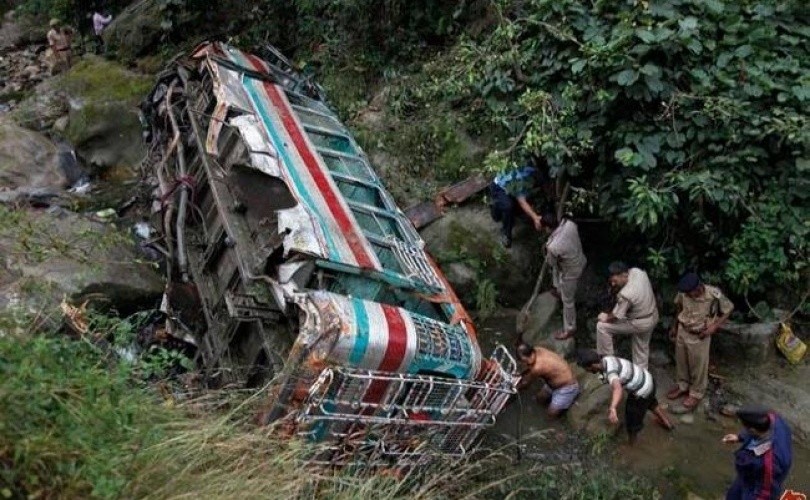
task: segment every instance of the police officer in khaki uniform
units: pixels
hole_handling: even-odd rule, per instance
[[[674,297],[677,311],[676,320],[670,330],[670,338],[676,342],[676,371],[677,385],[668,391],[667,397],[674,400],[687,395],[682,404],[686,410],[692,411],[704,396],[708,383],[708,370],[711,338],[728,318],[735,307],[721,290],[711,285],[703,284],[696,273],[690,272],[683,275],[678,284],[679,293]]]
[[[563,305],[563,330],[556,332],[554,337],[560,340],[564,340],[573,336],[576,332],[576,318],[575,297],[579,279],[587,262],[582,247],[577,225],[572,221],[566,218],[558,221],[556,216],[551,212],[543,214],[541,221],[542,228],[550,234],[546,244],[546,260],[551,268],[553,285]]]
[[[603,312],[599,314],[596,327],[597,335],[597,353],[604,356],[614,356],[613,336],[619,334],[632,334],[632,355],[633,363],[646,370],[648,365],[650,338],[659,317],[653,290],[647,273],[637,268],[629,268],[624,262],[613,262],[608,267],[610,284],[614,289],[618,289],[616,304],[611,312]]]

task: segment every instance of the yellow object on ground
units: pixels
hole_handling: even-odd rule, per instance
[[[781,323],[780,330],[776,338],[776,344],[778,348],[791,364],[797,364],[802,361],[807,349],[806,344],[792,332],[791,326],[785,323]]]

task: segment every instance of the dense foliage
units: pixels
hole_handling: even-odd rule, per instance
[[[540,157],[554,178],[571,183],[569,207],[575,214],[601,217],[615,225],[617,240],[637,242],[628,246],[658,278],[672,277],[689,266],[733,292],[763,296],[776,283],[795,292],[790,302],[797,304],[810,288],[808,259],[810,162],[807,106],[810,98],[810,11],[801,0],[618,0],[464,0],[454,1],[346,0],[277,2],[273,0],[254,0],[229,10],[229,33],[245,46],[268,40],[307,64],[335,68],[346,81],[343,89],[329,90],[342,111],[356,112],[374,84],[383,80],[394,89],[388,104],[408,130],[396,132],[396,140],[415,153],[413,178],[426,178],[426,167],[434,168],[440,181],[469,174],[469,167],[456,168],[458,143],[451,129],[463,128],[500,146],[480,168],[499,170],[527,155]],[[211,12],[198,0],[155,0],[161,9],[169,40],[193,36],[193,25]],[[26,6],[48,5],[58,11],[73,0],[27,0]],[[453,152],[447,161],[441,160],[444,150]]]
[[[763,292],[777,283],[805,292],[810,275],[808,266],[810,139],[806,109],[810,100],[810,15],[803,1],[668,0],[664,1],[501,0],[493,4],[495,27],[479,37],[466,37],[445,57],[426,66],[431,82],[409,93],[414,102],[444,101],[473,111],[470,124],[479,131],[498,127],[508,138],[500,152],[490,155],[488,167],[500,170],[521,151],[544,158],[553,177],[570,179],[579,200],[590,200],[596,214],[614,221],[619,232],[645,240],[647,265],[661,277],[692,266],[721,278],[737,292]]]

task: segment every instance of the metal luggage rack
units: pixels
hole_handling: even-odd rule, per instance
[[[348,464],[371,466],[400,466],[420,465],[437,457],[461,457],[470,452],[481,430],[494,424],[496,416],[515,392],[515,361],[503,346],[498,346],[490,359],[482,381],[460,380],[433,376],[379,372],[342,367],[325,369],[310,389],[308,398],[297,416],[300,435],[323,442],[310,461],[329,465]]]

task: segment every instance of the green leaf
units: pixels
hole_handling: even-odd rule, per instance
[[[686,31],[690,31],[696,29],[698,24],[698,19],[692,16],[688,16],[678,22],[680,29]]]
[[[573,74],[577,74],[581,73],[587,63],[587,61],[583,59],[579,59],[574,62],[571,67],[571,70]]]
[[[661,73],[660,68],[656,65],[649,63],[647,63],[639,69],[639,72],[645,75],[653,77],[660,77]]]
[[[638,78],[638,73],[630,68],[620,72],[614,76],[615,81],[621,86],[629,86],[636,82]]]
[[[720,0],[705,0],[703,2],[708,10],[713,13],[716,14],[722,13],[724,9],[724,3]]]
[[[637,29],[635,32],[636,36],[644,42],[649,44],[653,43],[657,41],[656,35],[650,30],[642,29]]]

